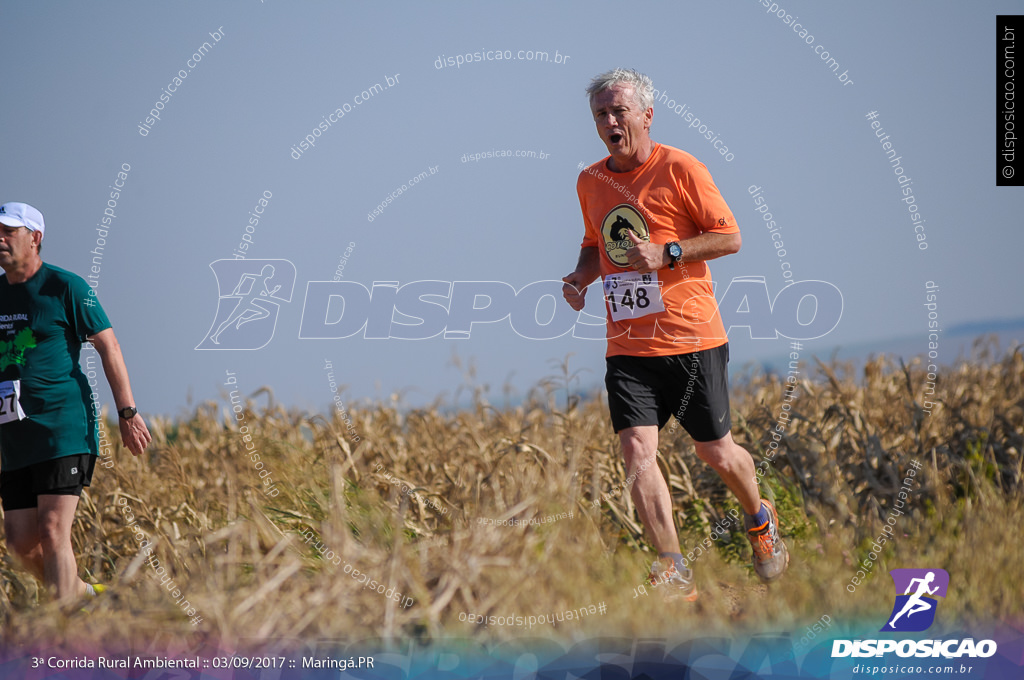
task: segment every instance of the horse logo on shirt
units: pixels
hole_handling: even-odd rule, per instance
[[[621,267],[626,267],[630,264],[625,254],[634,244],[628,235],[630,229],[645,241],[650,241],[648,225],[639,210],[628,204],[620,204],[607,213],[603,221],[601,231],[605,246],[605,253],[613,263]]]

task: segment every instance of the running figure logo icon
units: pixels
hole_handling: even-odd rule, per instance
[[[281,304],[291,302],[296,278],[296,269],[290,261],[281,259],[267,260],[248,260],[222,259],[209,264],[217,279],[219,295],[217,311],[209,332],[196,349],[201,350],[226,349],[255,350],[266,346],[273,337]]]
[[[946,597],[949,580],[949,574],[944,569],[895,569],[890,571],[896,591],[896,600],[888,621],[881,631],[920,632],[930,627],[934,621],[937,602],[936,597]]]

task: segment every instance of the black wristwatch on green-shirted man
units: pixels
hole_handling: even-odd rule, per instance
[[[118,414],[121,419],[130,420],[138,413],[137,409],[133,406],[129,406],[118,411]]]

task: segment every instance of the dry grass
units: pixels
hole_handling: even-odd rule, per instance
[[[878,357],[856,377],[849,366],[820,364],[799,385],[794,418],[764,485],[777,502],[793,558],[783,582],[768,589],[753,579],[746,542],[737,531],[695,564],[702,598],[699,606],[654,606],[653,595],[633,598],[651,560],[629,493],[618,493],[595,508],[592,500],[620,489],[625,475],[603,401],[597,396],[564,398],[574,379],[566,371],[514,408],[494,409],[479,392],[469,410],[399,409],[395,403],[355,409],[351,416],[360,443],[351,443],[344,422],[284,410],[258,391],[246,401],[246,421],[281,494],[267,497],[223,404],[205,403],[187,420],[152,422],[154,443],[142,459],[118,449],[113,470],[99,469],[79,508],[72,538],[83,569],[115,590],[89,604],[90,613],[66,616],[40,598],[34,581],[0,551],[0,622],[7,645],[40,640],[149,640],[161,635],[199,633],[229,644],[245,637],[434,639],[440,636],[520,637],[526,634],[575,638],[599,634],[658,635],[678,631],[795,629],[820,618],[882,620],[893,603],[886,569],[907,566],[945,567],[953,578],[939,621],[973,624],[1021,619],[1024,585],[1016,576],[1024,557],[1016,529],[1023,523],[1021,451],[1024,428],[1024,355],[1013,350],[1000,358],[982,355],[940,375],[932,416],[921,411],[924,375],[920,363],[902,366]],[[663,430],[660,462],[671,483],[683,547],[696,546],[735,503],[715,474],[696,459],[682,429]],[[760,461],[780,410],[783,382],[760,374],[733,381],[733,436]],[[854,595],[844,589],[880,529],[912,459],[924,464],[893,543]],[[158,539],[156,554],[204,621],[194,628],[142,559],[117,503],[123,497],[148,535]],[[544,615],[604,602],[608,613],[532,629],[460,623],[459,614]],[[344,572],[345,562],[415,601],[408,609],[366,588]],[[518,527],[482,525],[477,518],[528,520],[571,511],[573,518]],[[308,529],[344,562],[333,565],[299,535]],[[417,490],[406,495],[384,473]]]

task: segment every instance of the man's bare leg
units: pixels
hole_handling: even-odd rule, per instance
[[[736,497],[745,512],[750,515],[754,515],[761,509],[761,500],[758,486],[755,480],[755,468],[751,454],[735,443],[730,432],[720,439],[709,442],[695,442],[695,447],[698,457],[714,469]]]
[[[761,581],[772,582],[781,577],[787,566],[789,559],[788,550],[778,534],[777,514],[768,502],[763,506],[755,476],[755,468],[751,455],[733,441],[730,432],[714,442],[696,442],[696,454],[717,472],[739,501],[745,512],[744,528],[754,551],[754,569]]]
[[[40,581],[44,581],[44,574],[43,555],[38,528],[38,513],[37,508],[20,509],[4,511],[4,525],[7,547],[32,574]]]
[[[668,486],[656,461],[658,438],[658,428],[652,425],[627,428],[619,432],[627,476],[635,478],[631,490],[631,495],[648,537],[659,553],[678,553],[680,549],[678,535],[674,522],[671,498]]]
[[[38,528],[42,552],[44,583],[53,589],[57,600],[71,599],[84,595],[87,591],[87,585],[79,578],[77,565],[71,540],[71,530],[79,498],[73,495],[38,495]]]

